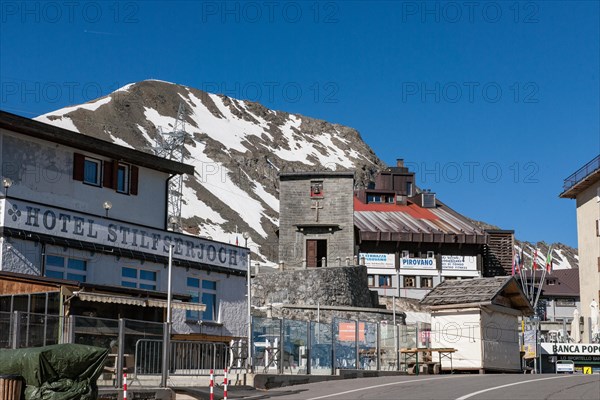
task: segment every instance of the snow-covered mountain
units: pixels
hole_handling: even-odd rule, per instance
[[[354,129],[305,116],[270,110],[258,103],[240,100],[158,80],[148,80],[127,85],[106,96],[87,103],[65,108],[39,116],[36,120],[140,150],[153,153],[160,133],[173,130],[179,106],[182,101],[186,108],[185,129],[189,136],[185,143],[184,162],[194,166],[196,174],[184,178],[182,215],[184,231],[227,242],[244,244],[240,232],[251,232],[250,246],[255,254],[265,262],[276,260],[278,249],[275,231],[278,226],[279,210],[277,173],[281,171],[334,170],[357,170],[357,184],[363,185],[370,181],[376,172],[385,166]],[[557,243],[553,249],[554,269],[578,267],[577,250]],[[527,262],[534,252],[535,244],[516,241],[515,248],[519,251],[524,246]],[[538,262],[545,262],[548,245],[541,241],[538,245]],[[483,222],[471,221],[483,228],[499,229]]]
[[[356,170],[358,180],[366,183],[384,165],[354,129],[307,117],[268,109],[256,102],[238,100],[222,95],[211,94],[192,88],[157,80],[149,80],[125,86],[106,96],[84,104],[64,108],[35,118],[36,120],[140,150],[153,153],[159,133],[173,131],[180,103],[185,104],[185,129],[189,136],[185,143],[184,162],[194,166],[196,174],[184,178],[182,214],[184,231],[227,242],[244,244],[240,232],[251,232],[250,246],[263,261],[276,260],[278,251],[275,232],[278,226],[279,203],[278,198],[278,171],[331,169],[329,170]]]

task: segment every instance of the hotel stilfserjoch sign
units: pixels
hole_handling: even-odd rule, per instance
[[[173,258],[188,261],[245,271],[246,265],[247,250],[239,247],[205,239],[132,224],[43,205],[14,199],[3,199],[2,204],[2,226],[26,232],[47,235],[90,243],[97,245],[147,253],[159,256],[168,256],[170,246],[173,245]]]

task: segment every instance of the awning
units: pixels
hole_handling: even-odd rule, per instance
[[[167,308],[167,300],[144,298],[140,298],[98,293],[93,293],[78,291],[73,293],[74,296],[79,298],[82,301],[105,303],[122,304],[143,307],[148,307]],[[179,309],[193,311],[205,311],[207,305],[196,303],[186,303],[179,301],[171,301],[171,309]]]

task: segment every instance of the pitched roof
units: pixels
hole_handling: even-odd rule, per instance
[[[525,314],[532,314],[533,310],[530,304],[516,280],[512,277],[494,277],[490,278],[480,278],[457,280],[446,280],[439,285],[426,295],[421,304],[429,306],[433,309],[438,308],[449,308],[446,306],[457,306],[454,308],[461,308],[470,307],[478,305],[489,305],[493,304],[520,310]]]
[[[462,216],[439,201],[435,208],[423,208],[416,204],[403,205],[391,204],[365,204],[354,196],[354,222],[357,229],[359,229],[362,240],[376,240],[425,241],[438,242],[485,243],[485,232]],[[419,237],[413,239],[415,234]]]
[[[194,174],[194,166],[177,162],[103,140],[27,118],[0,110],[0,128],[48,141],[60,144],[118,160],[122,160],[136,165],[171,174]]]
[[[542,296],[547,297],[559,297],[563,296],[576,297],[580,296],[579,275],[579,268],[573,268],[569,269],[554,270],[551,274],[546,277],[542,290]],[[554,280],[556,282],[551,285],[547,283]]]

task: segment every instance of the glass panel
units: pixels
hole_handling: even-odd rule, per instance
[[[301,321],[283,320],[284,328],[284,343],[282,356],[284,373],[289,372],[296,374],[302,371],[302,373],[306,373],[308,337],[308,326],[307,322]]]
[[[155,271],[141,270],[140,271],[140,279],[145,280],[156,281],[157,279],[157,274]]]
[[[311,368],[311,374],[316,374],[327,375],[331,374],[332,368],[332,328],[331,324],[311,322],[311,352],[310,356]]]
[[[196,278],[187,277],[187,286],[190,287],[199,288],[200,286],[200,280]]]
[[[117,178],[117,191],[124,192],[126,192],[126,167],[124,166],[120,166],[118,167]]]
[[[140,289],[151,290],[156,290],[156,285],[146,284],[144,284],[140,283],[139,286]]]
[[[68,263],[67,265],[69,269],[77,270],[82,271],[86,271],[86,261],[82,260],[74,259],[68,259]]]
[[[90,160],[85,160],[84,167],[84,181],[88,183],[98,184],[98,163],[94,161]]]
[[[122,269],[122,277],[135,278],[137,278],[137,270],[132,268],[124,267]]]
[[[279,352],[281,345],[281,320],[277,320],[262,318],[252,318],[252,325],[253,331],[252,336],[254,365],[257,371],[261,371],[265,373],[270,371],[275,372],[278,370]]]
[[[55,266],[63,268],[64,266],[64,257],[55,256],[51,255],[48,255],[46,258],[46,265]]]
[[[136,288],[137,286],[135,282],[127,281],[122,281],[121,284],[122,286],[127,287]]]
[[[216,290],[217,286],[217,284],[215,281],[211,281],[203,280],[202,283],[202,288],[205,289],[212,290]]]
[[[215,319],[216,314],[217,316],[216,303],[216,294],[210,293],[202,293],[202,303],[206,304],[206,309],[203,313],[202,319],[211,321]]]
[[[67,273],[67,279],[81,282],[86,282],[86,277],[85,275],[77,274]]]
[[[377,370],[377,324],[375,323],[359,322],[359,340],[358,344],[359,348],[359,368],[366,370]]]
[[[385,370],[397,370],[397,356],[398,352],[397,343],[397,327],[391,324],[385,323],[381,323],[379,329],[380,327],[380,369]]]
[[[34,313],[45,314],[46,314],[46,293],[37,293],[31,295],[31,299],[30,312]]]
[[[9,296],[0,296],[0,312],[11,312],[11,302],[12,296],[8,295]],[[8,332],[8,329],[7,331],[4,332]]]
[[[48,293],[48,308],[47,313],[50,315],[55,314],[59,314],[59,309],[60,303],[59,292],[50,292],[52,293]]]
[[[335,319],[334,322],[334,336],[335,368],[342,369],[356,369],[356,321],[349,320]]]
[[[46,277],[61,279],[63,279],[63,272],[61,271],[54,271],[50,269],[46,269],[45,274]]]
[[[28,296],[26,295],[15,295],[13,298],[13,311],[22,311],[26,312],[28,308]]]

